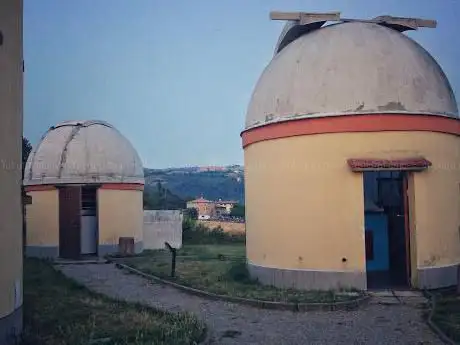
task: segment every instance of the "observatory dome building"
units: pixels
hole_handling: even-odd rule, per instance
[[[340,18],[340,14],[272,13],[272,19],[288,20],[276,47],[274,56],[259,78],[248,107],[245,128],[241,134],[244,148],[245,172],[247,255],[250,274],[264,284],[305,289],[318,289],[392,287],[438,288],[456,284],[460,252],[458,229],[460,225],[460,121],[455,97],[447,78],[438,64],[426,50],[402,32],[406,30],[437,26],[433,21],[409,18],[383,17],[358,21]],[[328,20],[336,23],[323,26]]]
[[[47,257],[77,258],[83,255],[103,255],[117,251],[120,237],[134,237],[136,253],[142,250],[143,228],[143,194],[144,180],[142,163],[137,153],[128,140],[110,124],[102,121],[66,121],[50,128],[31,153],[26,164],[24,175],[24,184],[26,192],[32,197],[33,203],[27,206],[27,223],[26,254],[30,256]]]

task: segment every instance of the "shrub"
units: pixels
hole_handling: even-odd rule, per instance
[[[202,224],[197,223],[195,220],[188,217],[184,217],[183,224],[183,244],[222,244],[245,243],[245,234],[236,234],[228,233],[224,232],[221,227],[210,229]]]
[[[235,260],[231,265],[227,273],[227,278],[230,280],[241,283],[246,284],[252,284],[256,283],[256,281],[252,279],[251,279],[247,266],[246,262],[242,260]]]

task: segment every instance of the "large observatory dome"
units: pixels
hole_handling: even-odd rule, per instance
[[[102,121],[67,121],[52,127],[46,133],[30,155],[26,164],[24,176],[24,185],[59,184],[122,183],[131,183],[144,184],[143,169],[141,161],[136,151],[127,139],[111,125]]]
[[[458,235],[458,223],[460,170],[456,168],[460,159],[460,119],[455,98],[445,74],[430,54],[402,32],[422,28],[436,28],[436,20],[385,15],[369,19],[352,19],[342,17],[340,12],[319,13],[274,11],[269,14],[272,20],[288,21],[277,43],[273,57],[259,79],[250,101],[244,130],[241,134],[245,167],[245,210],[247,267],[251,278],[270,286],[308,290],[377,289],[407,288],[432,289],[456,285],[460,253],[460,242],[451,240]],[[338,23],[325,26],[329,22]]]
[[[317,117],[335,115],[393,113],[440,115],[458,118],[458,110],[453,92],[445,75],[440,67],[427,51],[414,41],[398,31],[375,23],[355,22],[347,22],[326,26],[302,35],[287,45],[276,54],[261,76],[253,93],[246,119],[246,129],[274,122],[305,117]]]

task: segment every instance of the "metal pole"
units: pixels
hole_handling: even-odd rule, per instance
[[[457,268],[457,294],[460,294],[460,265],[458,265]]]
[[[166,247],[169,249],[172,255],[171,270],[171,277],[175,277],[176,259],[177,250],[171,246],[168,242],[165,242]]]

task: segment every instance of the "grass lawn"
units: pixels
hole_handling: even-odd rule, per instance
[[[454,289],[450,289],[445,291],[435,293],[436,299],[436,307],[433,314],[432,321],[448,336],[456,342],[460,342],[460,296],[457,295]]]
[[[289,289],[280,289],[262,285],[250,279],[246,268],[244,244],[232,244],[230,245],[186,245],[177,252],[176,271],[176,278],[170,278],[171,262],[171,256],[168,250],[146,251],[141,256],[119,259],[124,263],[141,271],[174,281],[184,285],[223,295],[258,299],[268,301],[301,302],[327,302],[348,300],[359,297],[359,293],[352,296],[331,291],[305,291]]]
[[[26,259],[24,263],[24,334],[23,345],[81,345],[96,344],[124,345],[131,344],[135,345],[146,344],[166,345],[177,344],[195,344],[204,334],[204,327],[194,316],[183,314],[178,315],[160,312],[144,306],[113,300],[98,294],[93,293],[69,279],[43,261]]]

